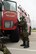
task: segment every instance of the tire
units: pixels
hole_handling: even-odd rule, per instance
[[[10,36],[10,40],[13,42],[18,42],[19,40],[19,32],[17,28],[14,32],[13,30]]]

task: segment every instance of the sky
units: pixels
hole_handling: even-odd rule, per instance
[[[31,27],[34,28],[35,27],[36,29],[36,0],[14,0],[12,1],[16,1],[18,5],[21,5],[23,9],[25,9],[28,14],[30,15],[31,23]]]
[[[16,1],[18,6],[21,5],[23,9],[25,9],[26,12],[30,15],[31,23],[31,27],[34,28],[35,27],[36,29],[36,0],[13,0],[11,1]]]

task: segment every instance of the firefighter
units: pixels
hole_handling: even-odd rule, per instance
[[[0,41],[0,50],[1,52],[2,50],[3,54],[12,54],[10,52],[4,44],[3,44],[1,40]]]
[[[23,42],[24,43],[20,46],[24,46],[24,48],[28,48],[29,46],[29,37],[27,36],[29,36],[27,31],[28,27],[27,29],[27,23],[25,18],[25,14],[23,14],[24,12],[21,7],[22,6],[17,7],[19,8],[21,12],[20,17],[20,24],[19,22],[20,28],[20,36]]]
[[[20,46],[24,46],[25,48],[29,47],[29,41],[27,29],[27,24],[25,19],[26,18],[22,16],[20,19],[21,20],[20,23],[22,30],[21,28],[22,31],[20,33],[22,41],[23,39],[23,44]]]
[[[22,16],[21,18],[20,16],[20,21],[19,25],[21,29],[20,32],[20,36],[23,42],[24,43],[20,46],[24,46],[24,48],[28,48],[29,46],[29,41],[27,29],[27,24],[24,16]]]

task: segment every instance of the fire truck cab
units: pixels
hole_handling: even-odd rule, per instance
[[[17,26],[18,22],[17,13],[17,3],[14,1],[3,1],[2,4],[2,11],[1,24],[1,30],[0,28],[2,35],[2,36],[6,37],[4,36],[8,37],[9,36],[11,41],[14,42],[18,42],[19,41],[19,37],[18,32],[19,34]]]

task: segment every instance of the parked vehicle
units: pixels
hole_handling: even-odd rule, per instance
[[[19,34],[18,34],[19,32],[18,32],[17,24],[18,24],[18,18],[17,18],[17,3],[15,1],[4,1],[2,2],[2,11],[0,10],[2,12],[2,17],[0,17],[0,19],[1,21],[0,22],[1,25],[0,25],[1,28],[0,29],[1,36],[4,36],[4,37],[6,36],[7,37],[9,36],[10,37],[10,39],[12,42],[18,42],[19,41]],[[1,6],[1,5],[0,6]],[[0,7],[1,8],[1,7]],[[1,15],[0,16],[1,16]]]

